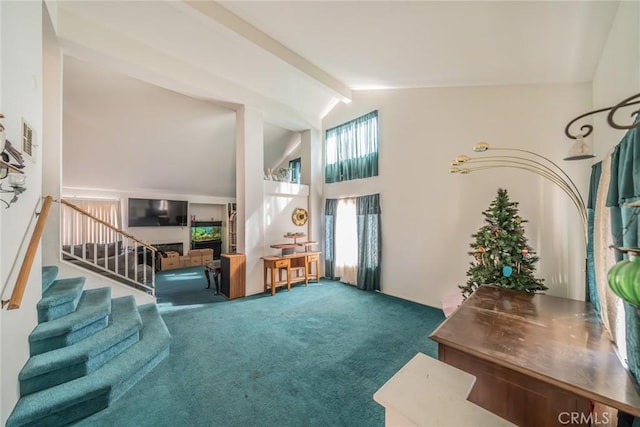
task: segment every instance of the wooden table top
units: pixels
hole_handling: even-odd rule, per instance
[[[309,255],[312,255],[321,254],[321,252],[313,251],[309,251],[307,252],[296,252],[294,253],[281,256],[272,256],[274,255],[260,257],[262,258],[261,259],[269,261],[273,261],[285,259],[297,258]]]
[[[431,334],[430,338],[439,343],[522,373],[576,394],[640,417],[640,396],[631,376],[621,363],[591,304],[586,302],[551,296],[504,289],[491,286],[482,286]]]

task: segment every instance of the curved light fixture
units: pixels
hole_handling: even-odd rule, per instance
[[[573,134],[571,130],[572,125],[592,115],[603,112],[608,112],[607,117],[607,122],[610,127],[617,129],[629,129],[640,126],[640,121],[636,121],[631,124],[619,124],[614,118],[618,110],[635,105],[640,104],[640,94],[636,94],[623,100],[616,105],[599,109],[580,115],[569,122],[566,126],[564,132],[567,137],[576,141],[572,146],[567,157],[563,160],[580,160],[595,157],[591,146],[583,140],[593,132],[593,127],[590,123],[582,124],[579,132]],[[640,113],[640,109],[630,113],[632,117]]]
[[[485,153],[489,151],[507,151],[521,153],[523,155],[482,155],[478,157],[472,157],[465,155],[457,156],[451,164],[450,173],[469,174],[473,172],[493,169],[510,168],[522,170],[534,173],[548,180],[560,188],[570,199],[578,211],[582,222],[585,241],[587,241],[588,217],[585,203],[574,181],[554,162],[546,157],[531,151],[522,149],[501,147],[491,147],[487,142],[481,142],[474,145],[473,151],[479,153]]]

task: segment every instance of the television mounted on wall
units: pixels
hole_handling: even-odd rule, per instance
[[[128,227],[135,227],[170,226],[187,226],[188,216],[188,202],[162,199],[150,199],[128,198]]]

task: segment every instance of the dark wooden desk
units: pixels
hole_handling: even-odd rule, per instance
[[[206,289],[210,289],[211,285],[211,282],[209,273],[212,272],[215,284],[215,293],[218,294],[220,293],[219,284],[219,277],[221,273],[221,264],[220,260],[215,260],[205,264],[204,267],[204,271],[207,282],[207,285]]]
[[[476,376],[477,380],[468,400],[518,425],[535,427],[560,425],[569,418],[562,413],[580,412],[589,414],[589,399],[640,417],[640,397],[628,372],[621,364],[591,305],[585,302],[556,297],[509,290],[483,285],[465,303],[429,336],[439,343],[439,359]]]

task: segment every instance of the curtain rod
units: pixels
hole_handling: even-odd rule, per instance
[[[640,93],[639,93],[624,100],[613,106],[595,110],[579,116],[570,121],[565,128],[565,135],[571,139],[577,139],[579,136],[586,137],[591,134],[593,130],[593,126],[589,124],[585,124],[579,128],[581,132],[575,134],[571,134],[569,128],[577,121],[588,116],[602,112],[608,111],[607,120],[610,127],[617,129],[629,129],[637,127],[640,127],[640,121],[637,121],[629,125],[620,125],[614,121],[614,116],[618,109],[637,104],[640,104]],[[636,110],[629,115],[632,116],[640,113],[640,110]]]

